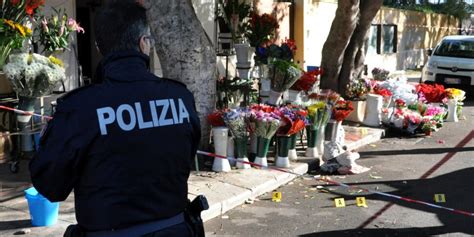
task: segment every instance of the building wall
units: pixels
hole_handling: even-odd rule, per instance
[[[391,71],[417,68],[423,65],[427,59],[425,54],[427,49],[435,47],[440,40],[445,36],[458,34],[459,21],[453,17],[440,14],[426,14],[421,12],[401,10],[383,7],[378,13],[372,24],[392,24],[397,25],[397,52],[388,54],[379,54],[369,53],[366,62],[369,68],[378,67],[382,67]]]
[[[375,18],[372,24],[392,24],[397,25],[397,53],[379,54],[375,52],[368,53],[366,60],[369,70],[375,67],[381,67],[393,71],[414,68],[423,65],[426,59],[424,55],[425,49],[434,47],[445,35],[456,34],[459,23],[454,17],[438,14],[426,14],[418,12],[401,10],[382,7]],[[295,58],[303,68],[308,65],[319,66],[321,62],[323,46],[327,38],[337,7],[337,1],[333,0],[295,0],[295,26],[294,24],[296,44],[300,47]]]

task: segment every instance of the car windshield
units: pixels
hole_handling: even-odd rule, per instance
[[[474,58],[474,41],[462,40],[444,40],[441,44],[436,50],[434,54],[434,55],[441,56],[451,57],[470,58]]]

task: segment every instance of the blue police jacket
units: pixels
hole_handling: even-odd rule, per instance
[[[40,142],[40,147],[30,164],[30,171],[33,184],[39,192],[53,202],[65,200],[74,189],[76,217],[79,225],[89,231],[125,228],[140,223],[171,217],[182,212],[187,203],[187,183],[192,162],[196,153],[200,138],[200,125],[193,96],[183,84],[170,80],[156,77],[147,70],[148,57],[137,52],[119,52],[107,56],[103,61],[103,83],[78,89],[59,99],[54,118],[49,122]]]

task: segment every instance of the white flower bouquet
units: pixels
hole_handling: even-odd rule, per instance
[[[37,54],[19,53],[21,54],[12,54],[9,58],[9,63],[5,65],[3,69],[11,83],[14,89],[20,97],[34,98],[50,94],[59,82],[65,78],[65,70],[61,61],[54,57],[47,57]]]

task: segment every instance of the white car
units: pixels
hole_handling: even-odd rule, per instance
[[[432,52],[429,51],[430,56],[427,63],[423,69],[422,74],[422,82],[434,82],[448,86],[474,86],[474,36],[448,36],[443,38],[441,42],[436,47]]]

